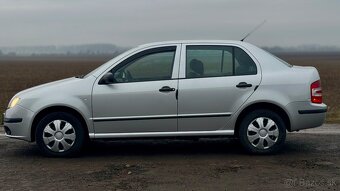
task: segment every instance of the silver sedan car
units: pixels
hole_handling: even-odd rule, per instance
[[[132,49],[114,58],[85,76],[70,78],[34,87],[20,92],[11,99],[4,118],[4,128],[7,136],[32,142],[35,141],[43,153],[49,156],[68,156],[78,154],[85,142],[94,139],[157,137],[195,137],[237,136],[247,152],[262,154],[276,152],[283,146],[286,136],[286,131],[290,132],[322,125],[325,119],[327,107],[323,102],[320,78],[317,70],[313,67],[293,66],[263,50],[246,42],[236,41],[173,41],[148,44]]]

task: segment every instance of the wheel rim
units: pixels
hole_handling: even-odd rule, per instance
[[[255,119],[249,124],[247,131],[247,136],[250,143],[255,147],[259,149],[267,149],[271,147],[277,142],[279,135],[279,130],[277,125],[272,119],[264,117],[260,117]]]
[[[43,140],[47,148],[54,152],[64,152],[70,149],[73,145],[75,141],[76,137],[75,130],[73,126],[68,122],[64,120],[55,120],[51,122],[44,128],[43,135]]]

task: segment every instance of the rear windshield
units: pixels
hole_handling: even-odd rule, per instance
[[[285,61],[276,56],[269,52],[265,50],[264,49],[265,52],[272,56],[279,61],[289,67],[290,67],[294,66]]]

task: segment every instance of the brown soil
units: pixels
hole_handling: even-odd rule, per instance
[[[249,155],[244,152],[236,139],[202,139],[198,141],[184,140],[152,140],[116,141],[104,142],[98,141],[90,144],[79,158],[46,158],[42,156],[34,144],[29,143],[0,136],[0,190],[88,190],[92,189],[101,190],[288,190],[340,190],[340,140],[339,135],[296,133],[289,133],[284,150],[276,155],[261,156]]]

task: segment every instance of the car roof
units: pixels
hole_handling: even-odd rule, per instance
[[[140,45],[140,46],[137,47],[159,46],[158,45],[176,44],[192,44],[190,43],[197,44],[201,44],[199,43],[206,44],[232,44],[245,45],[250,44],[245,42],[237,40],[175,40],[173,41],[168,41],[154,42]]]

